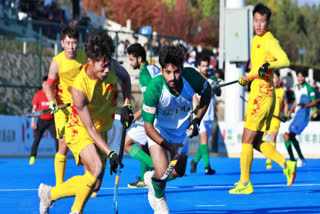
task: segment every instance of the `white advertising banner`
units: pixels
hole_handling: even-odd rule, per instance
[[[241,141],[243,129],[243,122],[235,123],[231,123],[219,122],[219,128],[218,153],[225,153],[229,155],[240,155],[241,149]],[[302,135],[297,136],[297,140],[299,141],[302,152],[306,157],[320,157],[320,122],[309,122],[308,126],[305,129],[301,134]],[[284,133],[287,132],[291,121],[285,123],[281,123],[278,136],[277,137],[277,144],[276,148],[279,152],[287,157],[288,152],[285,147],[283,137]],[[269,134],[263,139],[269,142],[270,140]],[[255,152],[256,154],[260,154],[259,152]]]
[[[34,133],[31,127],[31,119],[26,117],[18,116],[10,116],[0,115],[0,156],[3,157],[17,157],[15,156],[28,157],[30,154],[32,145],[34,138]],[[53,138],[48,131],[45,131],[40,142],[38,150],[38,157],[45,156],[55,156],[55,143]],[[122,127],[119,120],[115,120],[113,127],[108,133],[109,143],[110,147],[114,150],[118,151],[119,150],[121,134]]]

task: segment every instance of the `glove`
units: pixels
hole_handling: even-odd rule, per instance
[[[189,124],[187,128],[187,129],[191,129],[192,133],[191,132],[190,138],[194,137],[192,136],[197,136],[199,134],[198,127],[199,126],[201,121],[200,119],[196,117],[196,118],[193,119]]]
[[[222,95],[221,94],[221,90],[220,85],[219,86],[220,81],[215,81],[211,84],[212,92],[218,96]]]
[[[130,127],[131,123],[133,122],[134,116],[132,110],[132,105],[130,104],[125,104],[127,105],[123,105],[120,115],[120,120],[122,125],[127,128]]]
[[[108,156],[110,163],[110,174],[111,176],[113,171],[114,173],[118,172],[116,170],[119,163],[121,168],[122,168],[125,166],[121,163],[120,162],[119,157],[113,149],[109,154]]]
[[[279,117],[279,120],[282,122],[284,122],[288,121],[289,118],[288,115],[283,115]]]
[[[54,114],[58,112],[59,109],[58,106],[57,106],[55,101],[50,101],[49,103],[49,107],[51,110],[50,114]]]
[[[261,66],[260,67],[258,71],[259,77],[265,77],[270,66],[271,65],[267,62],[268,63],[265,63]]]
[[[301,108],[305,108],[306,106],[306,104],[300,103],[297,105],[301,107]]]
[[[169,151],[172,156],[174,156],[177,152],[179,148],[180,147],[181,147],[184,145],[180,143],[170,143],[165,140],[163,140],[160,145],[161,146],[165,149]]]
[[[245,86],[249,84],[249,81],[246,81],[242,78],[244,77],[240,77],[238,81],[240,85]]]

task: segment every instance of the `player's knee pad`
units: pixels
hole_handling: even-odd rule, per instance
[[[185,173],[187,162],[188,156],[184,153],[182,153],[175,167],[175,170],[178,175],[182,177],[183,175],[184,177]]]

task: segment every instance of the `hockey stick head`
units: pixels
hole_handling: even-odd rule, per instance
[[[24,115],[26,116],[30,114],[31,113],[29,109],[28,108],[24,108]]]

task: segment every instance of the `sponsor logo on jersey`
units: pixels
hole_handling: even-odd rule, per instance
[[[189,106],[181,106],[180,108],[170,109],[163,109],[163,112],[162,113],[167,116],[170,116],[178,114],[182,112],[189,112],[191,111],[191,107]]]
[[[154,107],[150,107],[144,104],[143,103],[143,107],[142,107],[144,111],[148,113],[155,114],[156,112],[156,108]]]

